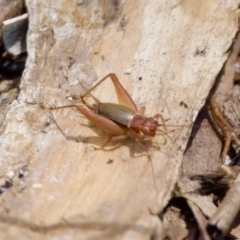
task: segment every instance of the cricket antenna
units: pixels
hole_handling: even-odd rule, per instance
[[[158,132],[157,135],[165,135],[172,141],[173,141],[172,137],[169,137],[171,136],[167,133],[167,130],[156,129],[158,130],[155,132]],[[168,132],[172,132],[176,130],[169,130]],[[158,125],[163,126],[161,124]],[[166,139],[165,140],[166,142]]]

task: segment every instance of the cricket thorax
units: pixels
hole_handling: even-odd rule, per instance
[[[141,114],[135,114],[135,115],[129,123],[129,125],[128,127],[133,130],[133,131],[137,133],[141,132],[147,136],[155,137],[153,136],[155,136],[158,125],[158,122],[153,118],[149,118]]]

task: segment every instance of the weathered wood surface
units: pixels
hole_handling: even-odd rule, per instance
[[[107,1],[91,2],[61,1],[54,3],[47,1],[27,1],[29,17],[28,49],[29,55],[27,67],[22,79],[21,91],[18,100],[13,103],[2,127],[0,159],[1,170],[3,178],[12,170],[28,166],[29,174],[21,182],[1,196],[0,230],[4,239],[15,239],[22,236],[37,239],[57,237],[62,240],[66,235],[70,238],[95,239],[148,239],[152,236],[164,236],[161,221],[157,214],[161,212],[170,199],[177,180],[182,158],[189,136],[191,125],[207,97],[216,77],[228,55],[228,50],[237,32],[237,9],[239,1],[174,1]],[[121,147],[113,151],[96,151],[92,146],[100,146],[103,141],[104,133],[90,125],[85,125],[89,122],[78,113],[70,109],[53,112],[41,109],[40,104],[48,106],[69,104],[68,96],[83,92],[80,82],[87,87],[110,72],[116,73],[121,82],[136,102],[138,107],[145,106],[147,115],[152,116],[157,113],[163,114],[167,124],[188,125],[169,134],[174,141],[168,138],[166,145],[160,145],[164,140],[162,136],[158,136],[154,139],[161,147],[160,151],[149,145],[150,162],[143,148],[131,140],[123,142]],[[97,96],[101,101],[116,99],[110,81],[98,90]],[[83,142],[67,140],[63,134],[74,137],[80,135]],[[108,164],[110,158],[113,162]]]

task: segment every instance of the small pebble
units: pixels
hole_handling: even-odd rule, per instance
[[[125,74],[130,75],[132,71],[131,67],[127,67],[129,68],[126,68],[124,72]]]

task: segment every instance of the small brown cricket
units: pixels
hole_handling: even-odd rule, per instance
[[[144,109],[138,110],[134,102],[128,93],[123,87],[114,73],[110,73],[102,79],[95,85],[84,93],[81,97],[82,101],[85,105],[70,105],[58,107],[50,107],[51,110],[62,108],[74,107],[95,125],[109,133],[109,137],[105,143],[101,147],[102,150],[109,142],[115,142],[123,140],[131,137],[137,140],[141,140],[147,137],[155,137],[158,126],[163,126],[166,131],[165,123],[163,118],[161,114],[157,114],[152,117],[146,117],[144,114]],[[114,85],[116,93],[118,98],[119,104],[105,102],[105,103],[100,102],[98,99],[91,95],[91,90],[93,90],[105,80],[106,80],[109,76]],[[92,96],[96,103],[92,105],[88,104],[84,99],[88,95]],[[157,120],[160,116],[162,123],[163,124],[159,124]]]

